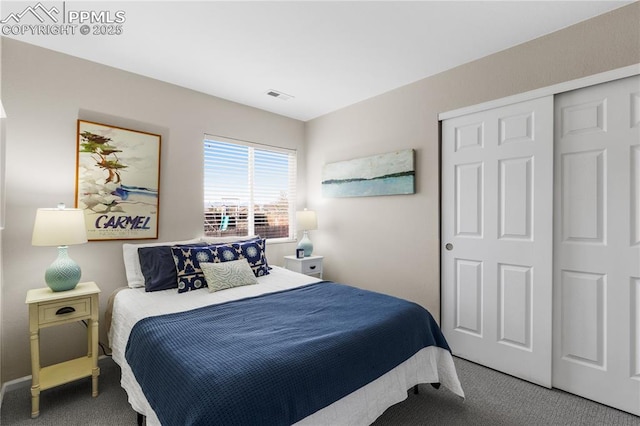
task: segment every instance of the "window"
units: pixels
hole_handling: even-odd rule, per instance
[[[237,141],[230,141],[217,137],[205,136],[204,143],[204,234],[208,236],[236,236],[257,235],[271,239],[295,239],[296,151]]]

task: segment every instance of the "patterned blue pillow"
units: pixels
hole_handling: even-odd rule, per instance
[[[253,271],[255,276],[258,277],[269,274],[269,268],[265,253],[266,240],[262,238],[257,238],[257,239],[233,243],[233,246],[239,254],[239,258],[246,258]]]
[[[176,270],[178,292],[180,293],[207,287],[207,284],[199,264],[201,262],[216,262],[238,260],[238,255],[235,249],[229,244],[223,244],[219,245],[209,245],[201,247],[183,246],[172,246],[171,249]]]
[[[264,252],[265,242],[264,238],[226,244],[217,244],[200,247],[186,246],[172,246],[171,248],[176,269],[178,293],[180,293],[207,287],[207,283],[199,262],[215,263],[231,261],[246,258],[253,272],[256,277],[268,274],[268,266]]]

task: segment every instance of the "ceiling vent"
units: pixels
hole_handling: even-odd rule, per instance
[[[294,97],[294,96],[289,95],[275,90],[270,90],[265,93],[269,96],[283,100],[288,100]]]

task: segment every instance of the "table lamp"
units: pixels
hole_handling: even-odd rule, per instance
[[[317,229],[317,216],[315,211],[310,211],[305,208],[304,211],[297,211],[296,214],[297,229],[304,231],[303,236],[297,246],[298,249],[304,249],[304,254],[306,258],[311,255],[313,250],[313,246],[312,242],[309,238],[308,231]]]
[[[53,292],[70,290],[75,288],[81,277],[81,267],[68,256],[67,249],[69,245],[86,243],[87,239],[84,212],[80,209],[66,209],[64,204],[59,204],[57,208],[38,208],[36,215],[32,238],[32,246],[58,246],[58,257],[45,272],[45,282]]]

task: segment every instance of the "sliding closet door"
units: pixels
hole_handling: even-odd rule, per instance
[[[555,165],[554,317],[553,386],[635,414],[640,416],[640,77],[636,76],[563,94],[556,96],[555,121],[556,148]]]
[[[442,124],[442,328],[454,354],[461,357],[545,386],[551,386],[553,167],[553,97],[546,97],[505,107],[445,120]]]

